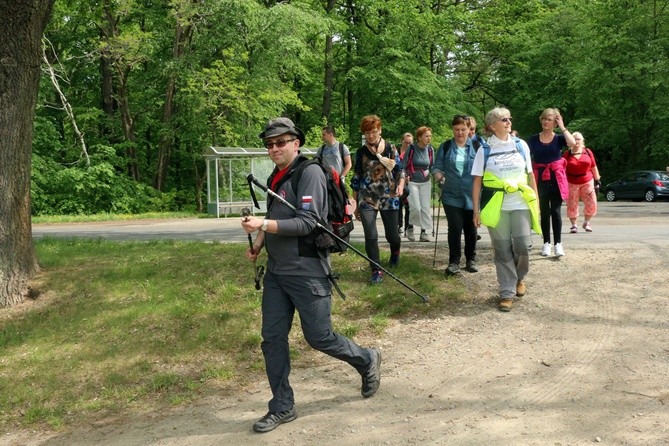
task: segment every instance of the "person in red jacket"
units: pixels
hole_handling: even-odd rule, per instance
[[[578,233],[578,227],[576,223],[579,216],[579,201],[582,200],[584,204],[584,220],[583,227],[586,232],[592,232],[590,221],[597,211],[597,194],[601,184],[600,175],[594,155],[591,150],[585,147],[583,135],[579,132],[574,132],[573,135],[575,143],[570,149],[564,152],[563,157],[566,161],[566,171],[569,188],[569,196],[567,202],[567,215],[571,222],[570,233]]]

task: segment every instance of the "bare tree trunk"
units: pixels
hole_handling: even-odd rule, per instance
[[[133,118],[130,110],[129,97],[128,78],[132,67],[131,63],[123,60],[122,55],[118,54],[114,55],[113,50],[109,53],[103,53],[102,58],[109,57],[109,61],[116,71],[118,76],[117,102],[121,116],[121,122],[125,141],[127,146],[126,151],[126,156],[127,172],[130,178],[139,182],[140,178],[137,154],[137,140],[135,131]],[[104,0],[103,5],[104,15],[107,27],[102,27],[101,31],[104,40],[115,40],[119,38],[118,19],[115,15],[113,9],[113,5],[111,0]],[[106,62],[103,58],[103,63]]]
[[[129,100],[129,92],[127,84],[130,69],[120,73],[120,84],[118,92],[119,103],[119,107],[121,115],[122,128],[127,145],[126,154],[127,170],[128,176],[136,181],[140,180],[137,156],[136,141],[136,136],[133,119],[130,111]]]
[[[26,0],[22,1],[0,0],[0,88],[0,307],[12,306],[22,301],[28,292],[28,280],[39,270],[32,238],[30,196],[31,158],[34,114],[39,85],[42,35],[55,0]]]
[[[327,124],[331,124],[330,119],[332,104],[333,82],[333,63],[332,59],[333,45],[333,37],[331,33],[326,34],[324,61],[324,91],[323,100],[322,115],[326,120]],[[335,0],[326,0],[325,10],[328,15],[331,12],[335,5]]]
[[[156,174],[154,180],[154,186],[157,190],[162,191],[166,179],[170,161],[172,148],[174,144],[174,135],[172,128],[171,121],[174,109],[174,96],[176,92],[176,74],[170,73],[168,81],[165,102],[163,110],[163,124],[166,131],[161,139],[158,150],[158,156]],[[190,23],[184,27],[180,20],[177,20],[176,24],[173,48],[173,58],[175,61],[182,57],[191,38],[193,26]]]

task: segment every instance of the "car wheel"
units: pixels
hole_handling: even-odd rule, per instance
[[[610,202],[616,201],[616,195],[615,191],[611,190],[608,190],[605,195],[606,200]]]
[[[644,197],[645,201],[650,202],[651,202],[655,201],[656,197],[656,192],[652,189],[648,189],[645,193]]]

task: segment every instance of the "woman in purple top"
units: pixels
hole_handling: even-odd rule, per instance
[[[565,255],[561,242],[562,219],[561,214],[561,204],[567,199],[569,191],[566,177],[565,164],[562,154],[564,147],[572,147],[574,143],[574,138],[564,125],[563,119],[558,109],[548,108],[543,111],[540,117],[542,128],[541,132],[530,137],[527,141],[533,162],[533,168],[538,187],[541,227],[543,234],[543,246],[541,256],[547,256],[551,254],[551,244],[550,231],[552,222],[553,234],[553,239],[555,246],[555,255],[561,257]],[[560,128],[562,134],[556,134],[554,130],[556,126]]]

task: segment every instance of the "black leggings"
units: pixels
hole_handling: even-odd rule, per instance
[[[551,243],[550,235],[551,223],[552,223],[554,243],[561,243],[562,220],[561,213],[561,207],[563,202],[559,188],[555,180],[553,179],[549,182],[545,182],[539,181],[538,187],[540,207],[540,220],[544,243]]]
[[[398,230],[399,210],[386,210],[378,211],[364,204],[359,208],[361,221],[363,228],[365,240],[365,248],[367,256],[376,263],[380,264],[380,256],[378,242],[378,233],[376,223],[377,213],[380,212],[382,221],[384,226],[385,237],[390,246],[391,253],[399,253],[401,242]],[[370,263],[371,271],[378,271],[378,267]]]
[[[449,263],[459,264],[461,259],[461,237],[464,230],[465,250],[464,248],[466,261],[476,261],[477,228],[473,224],[473,211],[447,205],[443,205],[447,219],[448,228]]]

